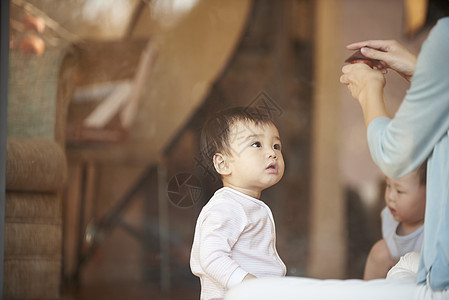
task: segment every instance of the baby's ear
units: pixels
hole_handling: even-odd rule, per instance
[[[227,156],[221,153],[216,153],[213,158],[213,163],[216,170],[220,175],[228,175],[231,173],[227,159],[226,160]]]

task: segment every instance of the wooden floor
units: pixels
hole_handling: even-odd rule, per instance
[[[190,287],[186,286],[176,286],[176,283],[173,283],[173,287],[167,292],[162,292],[158,286],[146,285],[134,283],[128,283],[130,284],[108,285],[102,285],[86,287],[82,287],[77,291],[68,291],[63,299],[66,300],[103,300],[101,299],[110,300],[199,300],[199,285]]]

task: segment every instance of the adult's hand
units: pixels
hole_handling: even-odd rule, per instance
[[[378,70],[372,69],[368,66],[362,63],[357,63],[355,64],[351,64],[345,65],[342,69],[342,74],[340,78],[340,82],[346,85],[351,93],[351,95],[359,101],[364,114],[365,123],[367,127],[375,118],[384,116],[389,117],[385,105],[383,95],[383,89],[385,85],[385,76]]]
[[[386,75],[388,68],[393,69],[409,81],[414,73],[417,57],[401,44],[394,40],[368,40],[366,41],[357,42],[346,46],[348,50],[355,50],[360,49],[363,55],[373,59],[379,60],[380,62],[373,66]]]
[[[352,96],[360,102],[363,102],[369,93],[373,93],[374,91],[378,94],[383,94],[383,88],[385,85],[385,78],[382,73],[378,70],[373,70],[368,66],[361,63],[356,64],[350,64],[343,66],[342,70],[342,74],[340,78],[341,83],[347,86]]]

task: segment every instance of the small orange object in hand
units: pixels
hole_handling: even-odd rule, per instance
[[[358,63],[364,63],[370,67],[373,68],[373,62],[371,60],[365,59],[354,59],[356,60],[353,60],[349,63],[353,64]]]
[[[361,53],[360,49],[359,49],[350,56],[350,57],[345,60],[345,62],[353,64],[356,63],[364,63],[370,67],[373,68],[375,64],[376,64],[380,61],[378,60],[372,59],[365,56]]]

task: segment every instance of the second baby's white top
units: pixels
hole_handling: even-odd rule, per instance
[[[382,234],[385,241],[390,251],[391,256],[395,259],[398,259],[402,256],[409,252],[417,251],[421,251],[423,241],[424,233],[424,227],[423,225],[413,232],[407,235],[397,235],[397,229],[399,225],[399,222],[395,220],[387,206],[381,211],[382,225]]]

